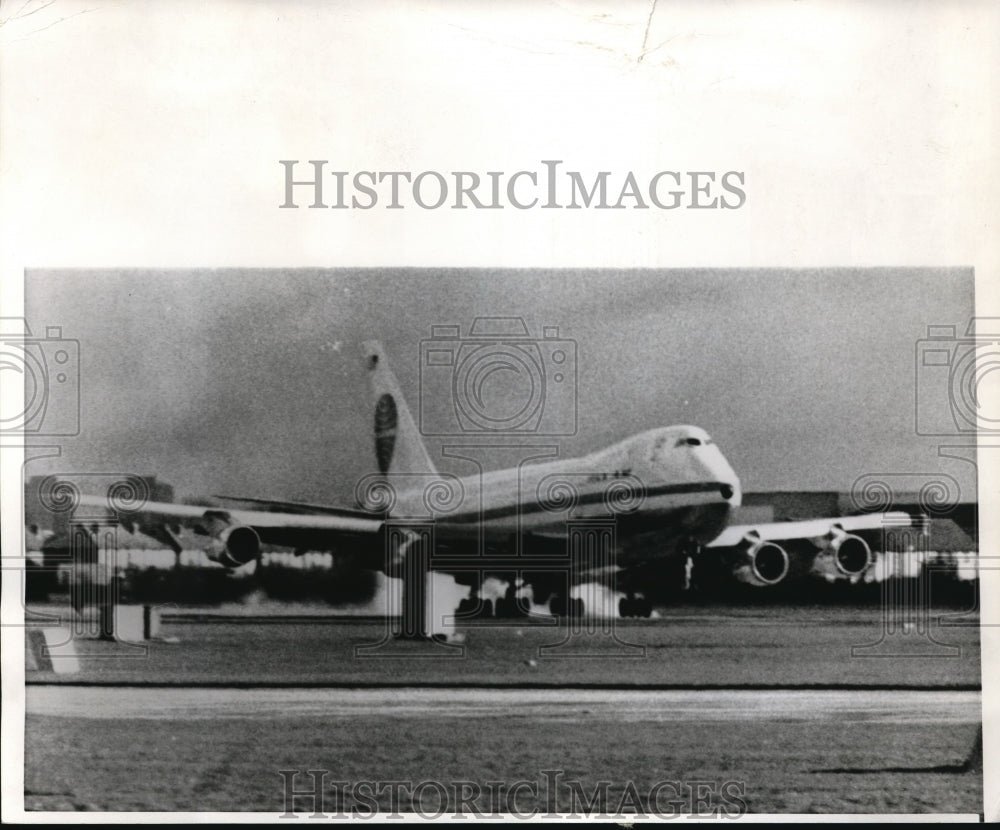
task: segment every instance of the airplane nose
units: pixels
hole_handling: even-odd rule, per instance
[[[740,481],[730,467],[729,473],[729,477],[720,488],[721,494],[725,500],[729,502],[732,507],[739,507],[742,503],[742,491]]]
[[[717,447],[705,447],[707,451],[703,455],[707,471],[713,480],[719,483],[719,492],[722,498],[735,506],[739,506],[741,502],[741,488],[739,480],[733,469]]]

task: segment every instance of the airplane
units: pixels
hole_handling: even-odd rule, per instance
[[[659,426],[580,457],[524,463],[516,467],[462,477],[437,472],[379,342],[364,343],[373,407],[377,472],[359,482],[356,492],[361,507],[353,508],[243,497],[218,497],[251,507],[150,502],[124,507],[108,496],[80,496],[79,506],[110,511],[129,531],[136,528],[179,552],[182,526],[208,538],[207,555],[214,562],[233,570],[259,559],[262,544],[292,547],[298,552],[356,548],[359,565],[403,579],[401,637],[434,638],[441,632],[430,611],[429,573],[441,572],[470,587],[470,597],[453,610],[459,619],[480,607],[477,591],[485,578],[498,575],[509,583],[508,598],[529,585],[537,605],[548,601],[552,614],[585,613],[580,598],[569,599],[573,586],[596,581],[626,594],[619,606],[623,616],[650,616],[652,606],[641,590],[647,564],[671,557],[713,555],[734,580],[761,587],[778,585],[795,570],[856,582],[874,562],[870,546],[858,532],[918,523],[908,513],[877,513],[802,521],[735,525],[729,523],[742,498],[740,479],[706,431],[691,425]]]

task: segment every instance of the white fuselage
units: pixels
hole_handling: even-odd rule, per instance
[[[700,542],[710,541],[725,527],[732,509],[741,503],[740,483],[732,468],[704,430],[690,426],[672,426],[643,432],[609,447],[578,458],[537,463],[465,477],[435,476],[436,481],[449,487],[453,498],[437,500],[428,497],[428,486],[398,492],[394,515],[416,516],[423,515],[450,526],[479,526],[491,534],[564,534],[569,522],[612,518],[636,533],[673,537],[684,536]]]

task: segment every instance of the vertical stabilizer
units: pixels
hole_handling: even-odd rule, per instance
[[[364,343],[366,367],[372,396],[375,451],[378,469],[382,474],[405,473],[434,474],[436,470],[426,450],[420,433],[406,404],[396,379],[388,365],[382,345],[375,340]]]

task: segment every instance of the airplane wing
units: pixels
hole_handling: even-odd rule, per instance
[[[404,546],[386,562],[385,515],[360,509],[233,496],[215,496],[211,503],[199,505],[146,501],[132,506],[111,496],[82,495],[77,498],[76,520],[86,522],[86,517],[111,514],[130,532],[138,531],[157,540],[178,554],[185,547],[179,536],[182,528],[210,539],[204,550],[211,560],[228,567],[239,567],[255,559],[262,543],[294,548],[299,552],[331,550],[346,543],[369,555],[368,567],[383,570],[398,564],[399,556],[405,555],[406,538],[393,538],[393,550]],[[434,569],[446,572],[480,572],[484,574],[506,574],[511,571],[566,570],[566,538],[526,534],[518,540],[511,532],[489,533],[477,523],[455,525],[440,521],[434,527]],[[216,500],[254,505],[258,510],[219,504]],[[405,533],[405,525],[397,525]]]
[[[177,535],[181,528],[188,528],[211,539],[206,551],[210,559],[228,567],[238,567],[256,559],[262,543],[293,547],[300,550],[328,550],[345,541],[363,538],[374,539],[383,527],[383,520],[377,515],[347,509],[321,515],[263,510],[230,509],[223,507],[154,502],[144,502],[131,509],[128,503],[117,503],[110,497],[80,496],[76,507],[78,519],[82,509],[104,511],[114,514],[126,529],[136,529],[163,542],[176,551],[181,549]],[[381,556],[381,552],[373,546],[372,550]]]
[[[919,526],[921,519],[908,513],[895,511],[896,512],[865,514],[841,517],[738,525],[731,525],[706,546],[711,547],[723,547],[736,545],[748,534],[753,534],[756,538],[767,541],[774,540],[808,539],[821,537],[838,529],[848,533],[861,530],[880,530],[884,528]]]
[[[272,512],[301,513],[368,518],[378,518],[380,515],[362,509],[312,503],[266,499],[243,496],[215,495],[214,498],[225,502],[251,504]]]
[[[875,534],[909,528],[920,535],[926,533],[926,519],[922,516],[897,511],[795,521],[731,525],[705,547],[722,553],[737,580],[759,586],[776,585],[795,572],[807,572],[831,581],[860,579],[874,562],[870,541]]]

